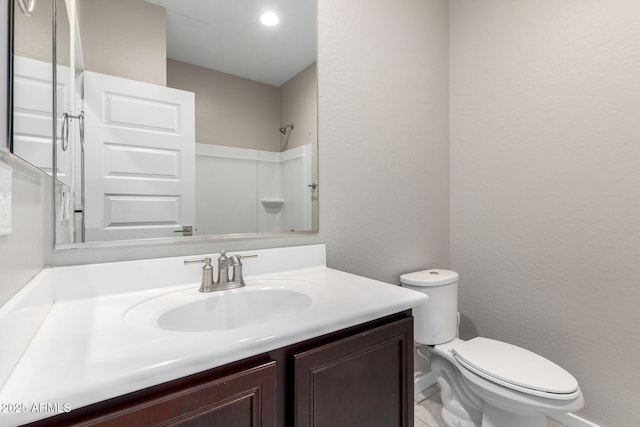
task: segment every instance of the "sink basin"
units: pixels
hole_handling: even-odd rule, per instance
[[[242,288],[208,293],[201,293],[193,286],[188,289],[168,293],[147,300],[129,309],[124,316],[124,323],[130,326],[175,332],[208,332],[243,328],[289,318],[307,309],[319,296],[319,290],[313,285],[302,281],[284,280],[272,281],[264,280],[253,282]]]

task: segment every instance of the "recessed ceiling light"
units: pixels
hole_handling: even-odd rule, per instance
[[[279,23],[279,19],[277,15],[271,12],[265,12],[260,18],[260,20],[264,25],[269,26],[274,26],[278,24]]]

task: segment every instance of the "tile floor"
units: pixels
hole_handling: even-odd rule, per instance
[[[439,387],[434,385],[423,392],[415,395],[414,422],[414,427],[446,427],[440,415],[442,404],[440,397]],[[552,420],[547,420],[547,427],[567,427],[562,424],[556,422]]]
[[[414,420],[414,427],[446,427],[442,419],[440,414],[442,407],[442,403],[440,397],[440,391],[438,386],[434,385],[423,392],[415,395]]]

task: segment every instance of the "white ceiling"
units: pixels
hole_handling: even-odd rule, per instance
[[[316,57],[316,0],[145,0],[166,9],[167,35],[167,57],[174,59],[276,86],[280,86],[296,74],[314,62]],[[265,11],[272,11],[280,17],[280,23],[273,27],[264,26],[259,19]]]

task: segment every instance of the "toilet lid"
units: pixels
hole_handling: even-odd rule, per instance
[[[456,360],[463,366],[478,375],[488,380],[519,391],[533,390],[547,393],[562,394],[574,393],[578,388],[577,380],[568,372],[559,366],[545,358],[528,350],[506,343],[486,338],[479,337],[463,342],[452,350]]]

